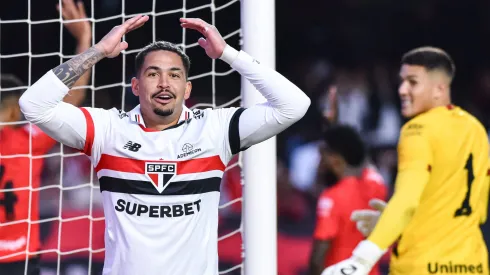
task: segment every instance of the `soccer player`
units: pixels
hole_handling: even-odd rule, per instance
[[[368,202],[373,198],[386,199],[387,189],[381,177],[374,168],[365,168],[366,152],[365,144],[354,128],[347,126],[333,126],[325,131],[321,160],[319,169],[324,171],[320,172],[324,177],[323,181],[334,181],[322,192],[317,205],[317,221],[314,236],[313,248],[310,258],[310,275],[320,275],[324,268],[349,258],[357,243],[363,240],[363,235],[356,229],[356,225],[350,221],[351,213],[355,210],[362,209],[368,206]],[[375,275],[379,274],[376,266],[370,274]]]
[[[359,275],[367,274],[372,267],[391,244],[397,242],[390,261],[390,274],[412,274],[416,275],[435,274],[489,274],[487,249],[479,225],[486,220],[489,188],[489,150],[488,139],[485,129],[476,118],[460,108],[451,104],[450,85],[455,73],[455,66],[450,56],[440,48],[422,47],[411,51],[402,56],[400,74],[401,82],[399,90],[402,106],[402,114],[407,118],[412,118],[402,127],[398,148],[398,171],[394,194],[384,209],[375,227],[369,235],[367,240],[360,242],[350,258],[325,270],[322,275],[340,274]]]
[[[40,240],[39,223],[32,223],[39,220],[39,190],[30,191],[28,187],[39,188],[44,161],[42,157],[32,159],[32,167],[28,154],[37,157],[45,154],[57,143],[36,126],[27,124],[2,124],[20,122],[22,115],[18,101],[23,91],[20,87],[23,86],[22,82],[13,75],[1,75],[1,87],[8,90],[1,92],[0,99],[0,148],[0,274],[16,275],[21,274],[39,274],[39,255],[35,254],[40,248]],[[77,52],[82,52],[91,47],[91,28],[89,22],[77,22],[64,25],[77,40]],[[64,0],[63,4],[62,15],[66,20],[87,18],[82,4],[76,6],[72,0]],[[78,88],[72,91],[64,99],[67,104],[80,105],[85,97],[85,90]],[[78,81],[75,86],[82,86],[87,85],[90,73],[86,72]]]
[[[234,154],[279,133],[300,119],[306,113],[311,100],[297,87],[277,72],[263,65],[243,51],[237,51],[228,45],[215,27],[200,19],[180,18],[182,27],[199,31],[204,36],[197,41],[210,58],[223,60],[249,80],[268,101],[248,108],[228,108],[190,111],[183,103],[191,94],[192,85],[188,77],[190,65],[189,57],[177,46],[168,42],[152,42],[135,57],[135,76],[131,81],[133,93],[139,97],[139,105],[129,112],[91,108],[78,108],[60,101],[73,83],[86,71],[103,58],[112,58],[128,47],[127,42],[121,40],[125,34],[143,25],[150,17],[139,15],[114,28],[90,49],[48,72],[25,92],[19,103],[27,119],[64,144],[82,150],[92,161],[99,179],[104,205],[106,227],[105,242],[106,250],[103,274],[145,274],[218,275],[217,231],[220,182],[226,165]]]

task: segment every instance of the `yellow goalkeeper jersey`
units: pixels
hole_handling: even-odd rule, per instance
[[[486,221],[490,179],[488,174],[489,168],[489,141],[485,129],[477,119],[460,108],[451,105],[433,109],[412,119],[402,129],[399,144],[399,172],[409,169],[427,169],[429,174],[427,183],[423,189],[418,206],[408,224],[401,235],[391,257],[390,274],[412,274],[416,275],[435,274],[489,274],[487,249],[479,226]],[[412,188],[416,189],[417,182],[413,182]]]

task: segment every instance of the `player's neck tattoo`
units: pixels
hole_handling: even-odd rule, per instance
[[[58,78],[70,89],[78,79],[88,70],[92,67],[100,60],[105,56],[93,46],[91,48],[53,69],[53,71]]]

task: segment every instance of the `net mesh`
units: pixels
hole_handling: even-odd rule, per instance
[[[236,0],[198,0],[188,1],[126,0],[84,1],[87,19],[64,20],[56,8],[56,4],[65,4],[55,0],[43,1],[24,0],[3,2],[0,14],[0,70],[2,75],[13,74],[25,84],[14,87],[0,87],[0,96],[16,89],[26,89],[49,70],[73,57],[78,43],[66,29],[64,24],[81,21],[89,21],[92,29],[92,43],[99,41],[111,28],[136,14],[148,14],[151,20],[141,28],[124,37],[130,47],[115,59],[103,59],[92,69],[91,80],[88,85],[76,88],[86,90],[87,96],[83,106],[102,108],[116,107],[128,111],[138,104],[137,98],[132,95],[130,84],[134,71],[134,57],[142,48],[151,41],[165,40],[181,45],[191,59],[190,79],[193,83],[192,97],[185,104],[191,108],[216,108],[240,105],[240,76],[223,62],[210,59],[198,45],[199,33],[180,28],[179,17],[200,18],[216,26],[229,45],[238,49],[240,41],[240,3]],[[26,251],[0,256],[0,263],[14,256],[30,254],[40,258],[43,274],[99,274],[103,263],[104,251],[104,220],[98,182],[87,158],[73,149],[57,144],[45,154],[34,155],[31,135],[28,153],[0,154],[0,165],[7,165],[8,161],[27,157],[29,170],[29,182],[23,187],[11,187],[0,177],[0,220],[0,228],[25,223],[39,226],[40,249],[36,251]],[[219,235],[220,274],[240,274],[242,269],[242,245],[240,157],[235,157],[227,168],[222,183]],[[9,219],[1,213],[7,213],[6,199],[21,191],[29,192],[28,201],[15,201],[12,207],[28,207],[28,216]],[[1,123],[1,126],[27,125],[32,135],[35,130],[27,121]],[[33,165],[41,160],[44,166],[40,175],[33,175]],[[29,226],[26,243],[32,238],[35,227]],[[0,250],[15,244],[2,242],[0,236]],[[34,212],[39,212],[39,218],[35,217]],[[25,268],[27,274],[28,262]]]

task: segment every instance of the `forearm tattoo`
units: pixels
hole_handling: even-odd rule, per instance
[[[58,78],[70,89],[78,79],[88,70],[104,57],[102,53],[92,46],[91,48],[53,69],[53,71]]]

